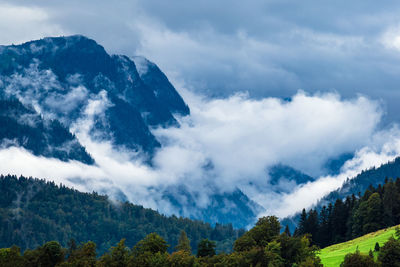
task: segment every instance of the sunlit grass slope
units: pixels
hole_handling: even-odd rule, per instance
[[[355,239],[346,242],[333,245],[325,248],[321,250],[319,255],[324,266],[329,267],[335,267],[339,266],[343,261],[346,254],[350,253],[354,253],[358,247],[359,251],[364,254],[368,254],[370,248],[373,252],[375,245],[377,241],[381,247],[392,235],[394,236],[395,232],[395,228],[400,226],[398,225],[371,233]]]

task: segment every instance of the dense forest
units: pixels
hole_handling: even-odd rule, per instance
[[[321,200],[319,204],[321,207],[335,201],[340,198],[344,199],[351,194],[358,195],[362,193],[371,185],[376,187],[380,184],[384,183],[385,178],[392,177],[400,177],[400,157],[396,157],[393,161],[389,161],[389,162],[378,167],[373,167],[367,170],[364,170],[352,179],[347,179],[340,188],[330,193]]]
[[[261,218],[254,227],[241,237],[235,241],[233,253],[229,254],[222,253],[217,255],[215,249],[215,242],[205,239],[199,240],[196,256],[192,255],[190,242],[185,232],[181,232],[177,246],[173,247],[173,254],[167,252],[169,246],[165,240],[156,233],[151,233],[131,248],[126,245],[124,238],[102,255],[96,256],[96,244],[91,241],[78,245],[73,239],[65,249],[57,241],[51,241],[33,250],[27,250],[22,254],[17,246],[0,249],[0,265],[5,267],[36,266],[48,267],[57,266],[116,266],[120,267],[131,266],[135,267],[158,266],[233,266],[288,267],[292,266],[317,267],[322,266],[319,259],[316,255],[317,247],[311,246],[307,237],[291,237],[284,233],[280,234],[281,225],[276,217],[271,216]]]
[[[386,178],[391,177],[400,177],[400,157],[398,157],[393,160],[378,167],[373,167],[367,170],[364,170],[353,178],[350,179],[348,178],[339,189],[333,191],[324,197],[316,204],[314,208],[319,212],[320,212],[323,206],[328,207],[330,203],[334,203],[338,198],[343,200],[352,195],[359,196],[368,189],[369,185],[370,186],[378,187],[379,185],[384,183]],[[283,219],[281,221],[283,225],[288,225],[288,226],[292,232],[298,225],[300,218],[301,214],[298,213],[294,215]]]
[[[395,181],[391,179],[386,179],[384,185],[378,185],[376,188],[370,185],[363,195],[352,195],[343,200],[339,198],[334,204],[331,203],[327,206],[323,206],[319,212],[315,209],[310,209],[307,213],[304,208],[301,214],[299,224],[294,234],[300,236],[304,234],[311,234],[313,243],[321,247],[350,240],[368,233],[384,228],[400,224],[400,178]]]
[[[197,252],[197,243],[202,239],[207,238],[216,242],[216,248],[218,252],[224,251],[229,252],[232,248],[233,242],[244,233],[244,230],[234,230],[231,224],[225,225],[217,224],[213,227],[207,223],[174,216],[170,217],[162,215],[155,211],[138,206],[127,202],[123,203],[112,201],[105,196],[94,193],[83,193],[66,187],[42,180],[8,175],[0,177],[0,247],[8,247],[12,245],[17,245],[23,250],[36,247],[52,240],[56,240],[65,247],[72,238],[78,243],[92,241],[96,243],[97,253],[103,253],[120,240],[125,237],[127,246],[132,246],[151,232],[156,232],[171,244],[170,250],[177,245],[180,233],[183,229],[190,239],[193,252]]]

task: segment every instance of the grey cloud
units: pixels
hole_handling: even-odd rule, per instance
[[[2,172],[19,172],[40,177],[50,177],[61,180],[79,177],[89,180],[87,185],[77,185],[78,189],[90,191],[114,186],[135,195],[132,199],[153,208],[164,206],[171,209],[152,186],[167,183],[182,183],[190,177],[191,186],[200,188],[207,181],[204,177],[223,177],[216,182],[220,187],[242,182],[238,177],[262,181],[266,165],[283,161],[302,170],[319,174],[322,160],[355,149],[368,164],[353,166],[351,171],[378,163],[400,154],[398,150],[387,154],[382,148],[397,143],[396,138],[386,145],[382,140],[398,130],[384,131],[385,135],[377,131],[382,115],[386,121],[397,120],[400,78],[399,3],[395,1],[378,2],[374,1],[274,1],[135,1],[73,1],[64,2],[47,0],[36,2],[21,0],[17,1],[0,1],[0,11],[10,14],[0,18],[0,25],[9,25],[10,29],[0,26],[0,39],[2,43],[19,42],[49,35],[84,34],[102,44],[110,52],[132,56],[142,55],[157,63],[177,85],[181,82],[196,94],[180,89],[194,111],[191,118],[182,118],[183,127],[179,129],[159,129],[154,132],[168,142],[155,158],[158,169],[151,169],[138,162],[129,162],[121,151],[113,151],[109,145],[95,143],[84,135],[79,137],[100,165],[88,167],[75,162],[64,163],[53,160],[34,157],[25,151],[12,148],[2,151],[0,158],[11,163]],[[308,197],[306,203],[299,200],[311,190],[334,188],[342,178],[351,173],[345,169],[340,176],[323,178],[300,188],[293,193],[278,196],[273,192],[269,195],[282,203],[295,199],[297,204],[306,205],[316,200]],[[318,119],[318,123],[328,123],[334,133],[344,131],[343,139],[337,138],[332,146],[325,146],[324,140],[333,138],[331,133],[312,125],[314,117],[308,116],[299,127],[296,123],[296,113],[314,105],[321,111],[326,111],[326,118]],[[236,155],[228,149],[235,143],[252,161],[253,172],[227,156]],[[300,88],[311,94],[303,96],[304,101],[287,103],[280,100],[284,97],[293,97]],[[242,112],[236,121],[220,120],[218,116],[236,115],[235,110],[246,111],[246,106],[253,106],[253,112]],[[281,110],[274,120],[258,121],[258,114],[271,113]],[[316,130],[313,137],[303,132],[305,124]],[[313,94],[321,91],[338,92],[344,99],[337,95]],[[210,160],[214,165],[205,176],[203,169]],[[204,100],[197,97],[197,93],[220,98]],[[260,203],[277,204],[270,199],[255,198]],[[250,97],[232,95],[246,90]],[[243,122],[253,120],[254,124],[246,124],[248,129],[241,129]],[[280,215],[294,211],[297,207],[291,206]],[[275,103],[274,108],[265,108],[264,103]],[[79,77],[71,77],[71,83],[79,83]],[[289,108],[299,102],[303,103],[293,111]],[[287,133],[288,126],[292,126],[293,137]],[[243,190],[252,191],[243,180]],[[260,150],[247,151],[245,147],[256,147]],[[28,163],[23,169],[20,165],[21,159]],[[219,154],[214,147],[219,147],[225,154]],[[232,169],[242,175],[234,177]],[[188,162],[179,162],[183,158],[190,158]],[[15,16],[20,11],[27,16]],[[201,110],[216,111],[207,114]],[[224,114],[228,110],[232,110],[232,114]],[[203,194],[200,199],[207,203]],[[214,136],[209,133],[215,128]]]
[[[34,35],[21,30],[19,34],[31,39],[41,34],[81,33],[95,39],[113,53],[126,54],[130,56],[143,55],[159,65],[171,76],[186,80],[187,86],[209,96],[228,96],[236,92],[248,91],[250,96],[258,98],[268,96],[289,97],[300,88],[309,92],[324,91],[336,91],[345,97],[353,97],[360,93],[385,101],[389,120],[397,119],[398,107],[393,99],[397,97],[400,82],[399,49],[381,43],[388,32],[399,27],[400,23],[398,16],[400,5],[397,1],[387,1],[381,4],[374,1],[347,1],[323,2],[314,0],[304,1],[264,1],[258,0],[244,1],[153,1],[79,1],[57,2],[48,0],[34,3],[25,0],[15,1],[1,1],[1,8],[11,7],[14,12],[20,8],[34,15],[28,16],[25,24],[29,24],[32,16],[46,29],[58,28],[54,31],[41,30],[35,23],[26,26]],[[2,24],[11,24],[15,21],[10,16]],[[400,36],[398,31],[393,37]],[[1,41],[9,42],[9,38]]]

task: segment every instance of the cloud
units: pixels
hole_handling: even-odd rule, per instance
[[[286,217],[300,211],[302,209],[312,207],[316,202],[327,194],[341,186],[346,179],[356,177],[361,171],[369,169],[373,167],[377,167],[394,159],[395,157],[400,155],[400,133],[397,126],[387,131],[376,133],[375,139],[380,139],[384,136],[385,142],[376,147],[376,143],[362,148],[363,149],[358,150],[353,159],[349,160],[342,166],[340,174],[333,176],[321,176],[314,182],[310,182],[297,188],[289,194],[283,194],[274,199],[269,196],[263,196],[265,197],[264,201],[272,201],[274,203],[268,211],[282,218]]]
[[[183,1],[172,0],[167,2],[153,1],[81,1],[73,0],[65,2],[46,0],[34,3],[26,0],[14,1],[2,0],[0,4],[1,19],[0,42],[5,44],[24,41],[49,35],[72,34],[83,34],[98,41],[110,52],[131,56],[142,55],[157,63],[170,76],[175,76],[185,80],[196,91],[209,96],[226,97],[235,92],[248,91],[251,97],[262,98],[271,96],[284,98],[293,95],[301,88],[311,93],[336,89],[344,98],[355,98],[359,92],[375,99],[383,99],[388,116],[385,122],[397,120],[400,77],[400,56],[396,37],[400,23],[398,16],[400,5],[396,0],[378,4],[372,1],[357,1],[350,4],[346,1],[324,3],[314,0],[299,3],[295,1],[268,1],[252,0],[244,2],[238,1]]]
[[[183,127],[153,130],[165,146],[155,157],[155,169],[148,168],[140,162],[130,162],[126,151],[115,151],[106,143],[95,143],[81,132],[80,139],[98,162],[98,166],[87,167],[75,162],[65,163],[33,156],[21,149],[9,148],[0,152],[11,164],[1,166],[1,171],[58,179],[72,185],[77,176],[87,180],[87,185],[77,184],[81,189],[90,191],[99,187],[117,188],[122,191],[133,201],[154,208],[161,207],[162,200],[154,186],[184,183],[194,190],[206,192],[210,181],[221,190],[231,190],[237,185],[272,212],[288,213],[302,205],[309,205],[314,199],[309,192],[314,191],[323,192],[340,184],[343,178],[360,169],[355,165],[336,177],[324,177],[321,169],[323,162],[344,152],[358,151],[355,156],[366,165],[378,163],[398,154],[396,149],[393,154],[384,152],[385,140],[390,140],[396,145],[396,128],[380,131],[380,126],[397,120],[400,77],[399,30],[399,4],[396,0],[379,3],[372,1],[336,1],[329,4],[314,0],[304,2],[288,1],[190,1],[81,1],[73,0],[66,2],[47,0],[36,2],[21,0],[0,2],[0,42],[7,45],[51,35],[72,34],[84,34],[104,45],[108,52],[131,55],[141,54],[155,62],[176,82],[183,80],[191,91],[180,89],[192,110],[191,117],[179,119]],[[293,194],[281,195],[270,192],[271,199],[264,199],[257,188],[268,188],[268,178],[264,172],[267,167],[278,162],[285,163],[317,176],[322,175],[318,181],[296,189]],[[76,90],[66,98],[65,111],[85,95],[84,88],[71,84]],[[367,160],[368,155],[375,155],[376,160]],[[309,94],[296,92],[300,89],[308,90]],[[282,203],[289,206],[285,209],[277,208]],[[24,158],[26,164],[22,165],[18,157]],[[298,206],[288,205],[295,199]],[[248,95],[233,93],[247,91]],[[281,100],[290,97],[290,101]]]
[[[0,44],[12,44],[10,43],[18,44],[25,41],[35,39],[39,39],[45,36],[50,36],[66,34],[67,32],[63,30],[61,26],[53,22],[52,21],[51,15],[42,8],[38,7],[30,7],[22,5],[15,5],[14,2],[4,3],[0,2]]]
[[[266,98],[258,100],[251,99],[245,95],[235,95],[229,98],[206,100],[202,99],[188,100],[192,111],[192,116],[181,119],[181,127],[177,128],[158,129],[153,132],[161,140],[168,140],[164,144],[165,150],[160,151],[155,160],[157,165],[159,157],[163,158],[163,154],[177,154],[174,158],[185,159],[193,164],[201,153],[203,160],[211,160],[215,170],[225,178],[233,183],[246,179],[258,179],[260,174],[269,166],[279,163],[287,164],[312,174],[317,174],[324,163],[327,159],[338,156],[345,151],[353,151],[363,146],[374,132],[381,117],[381,111],[377,103],[361,96],[352,100],[343,100],[336,94],[309,95],[300,91],[289,101],[283,101],[277,98]],[[178,153],[187,153],[187,149],[192,152],[188,155],[194,155],[192,159]],[[161,160],[160,166],[165,162]]]
[[[122,193],[131,201],[160,211],[167,214],[172,214],[177,212],[173,206],[163,195],[163,191],[184,186],[196,200],[199,207],[208,207],[210,194],[229,192],[239,188],[255,201],[266,208],[268,213],[283,216],[313,203],[325,193],[339,185],[346,177],[380,162],[384,162],[398,155],[400,151],[395,150],[389,155],[387,145],[400,140],[397,128],[387,131],[376,130],[382,116],[379,103],[362,96],[349,100],[341,99],[338,94],[308,94],[300,91],[286,101],[276,98],[251,99],[246,95],[234,95],[228,98],[208,99],[182,89],[186,99],[191,107],[191,115],[179,119],[181,124],[179,128],[166,128],[152,129],[164,146],[155,155],[152,168],[137,159],[133,160],[129,151],[117,150],[108,142],[93,141],[89,134],[94,118],[109,107],[106,91],[101,91],[98,96],[90,98],[82,116],[74,123],[71,129],[95,160],[97,165],[89,166],[73,161],[67,162],[34,156],[22,148],[9,147],[0,151],[0,161],[8,163],[0,165],[0,173],[8,173],[45,178],[71,186],[83,191],[97,191],[114,195]],[[342,174],[336,177],[322,177],[315,182],[299,187],[295,184],[288,184],[291,188],[283,193],[277,192],[269,185],[267,168],[275,164],[282,163],[315,175],[321,174],[326,160],[350,151],[359,151],[354,159],[344,167]],[[197,211],[185,211],[186,216]],[[368,155],[374,155],[375,160],[368,159]],[[179,198],[183,205],[186,198]]]

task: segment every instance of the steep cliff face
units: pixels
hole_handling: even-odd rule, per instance
[[[94,162],[91,156],[87,153],[86,149],[82,146],[74,135],[60,123],[56,120],[48,120],[44,119],[32,109],[23,105],[17,99],[12,100],[0,100],[0,132],[1,148],[5,148],[13,146],[19,146],[23,147],[34,154],[40,156],[57,158],[63,161],[73,160],[80,161],[86,164],[93,164]]]
[[[0,126],[0,143],[3,147],[16,146],[23,147],[33,154],[64,161],[75,160],[87,164],[91,164],[101,172],[103,167],[88,143],[78,140],[82,135],[101,144],[109,141],[113,146],[113,156],[122,151],[132,156],[130,164],[143,164],[143,168],[153,171],[152,160],[162,145],[151,132],[151,128],[179,126],[176,116],[185,116],[190,114],[189,108],[163,72],[153,63],[142,57],[129,58],[122,55],[109,55],[101,45],[83,36],[77,36],[46,38],[18,45],[0,46]],[[263,209],[237,188],[229,193],[207,188],[209,200],[200,204],[201,197],[190,189],[180,184],[165,185],[161,183],[144,190],[158,193],[161,197],[160,203],[167,203],[171,208],[169,212],[181,216],[204,220],[213,223],[225,223],[232,222],[235,227],[245,227],[254,222],[256,215]],[[112,183],[120,178],[115,173],[107,171],[105,177]],[[126,196],[121,192],[115,197],[126,201]],[[110,193],[110,188],[95,188],[106,193]],[[93,154],[92,158],[83,145]],[[169,209],[163,209],[167,214]],[[81,183],[87,182],[82,178]]]
[[[135,63],[126,56],[110,55],[96,42],[83,36],[78,36],[47,38],[14,46],[4,46],[0,48],[0,57],[1,95],[5,98],[15,97],[26,105],[33,105],[43,116],[59,120],[68,128],[87,111],[90,102],[94,100],[101,100],[101,107],[91,116],[94,121],[92,130],[93,136],[103,139],[110,140],[115,144],[150,154],[160,145],[150,131],[148,127],[178,125],[172,113],[189,114],[189,109],[163,73],[153,63],[149,64],[151,70],[144,75],[144,79],[139,75]]]

